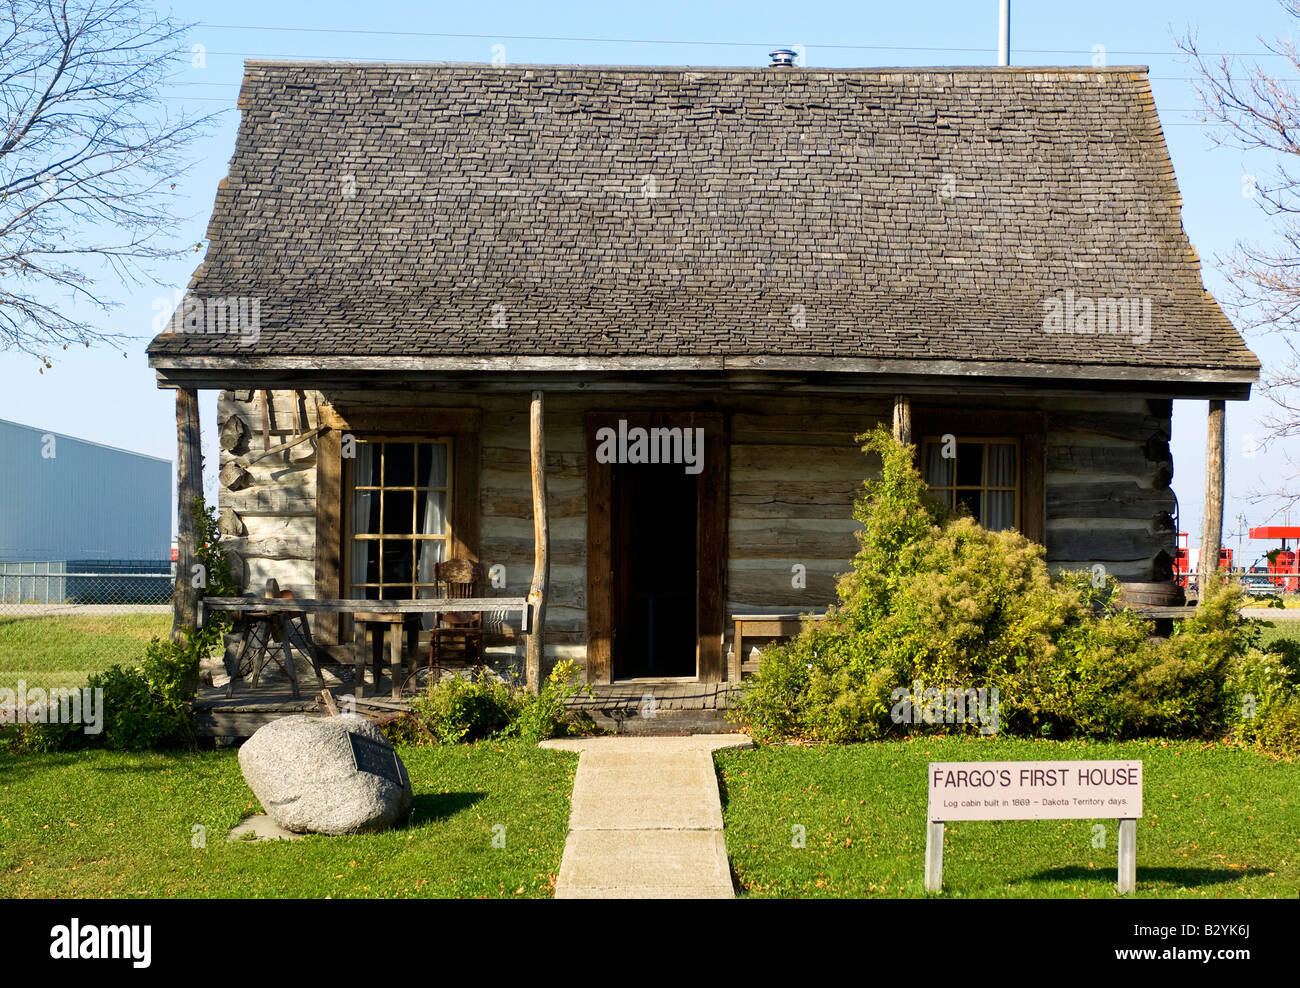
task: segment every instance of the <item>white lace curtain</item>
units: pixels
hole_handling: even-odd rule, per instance
[[[352,539],[350,577],[352,588],[350,596],[365,597],[365,591],[357,588],[367,582],[371,556],[378,551],[378,543],[371,540]],[[352,525],[354,533],[369,533],[372,511],[377,505],[378,491],[355,490],[353,497]],[[356,454],[353,468],[354,486],[377,483],[379,479],[374,476],[376,446],[369,443],[357,443],[355,449]]]
[[[445,535],[447,531],[446,521],[448,465],[447,460],[448,447],[440,442],[431,446],[430,468],[422,483],[431,488],[445,488],[425,492],[422,529],[419,535]],[[434,584],[435,564],[446,560],[446,539],[417,539],[417,582],[424,584]],[[437,587],[429,586],[419,588],[418,597],[431,598],[440,595]],[[436,615],[427,614],[422,617],[422,627],[428,630],[436,625]]]
[[[1005,487],[1014,488],[1016,483],[1016,446],[1012,444],[992,443],[988,445],[986,485],[990,487]],[[1015,490],[998,491],[990,490],[986,494],[984,527],[993,530],[1003,530],[1012,528],[1016,526]]]

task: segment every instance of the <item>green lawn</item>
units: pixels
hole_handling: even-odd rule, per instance
[[[715,754],[722,781],[727,848],[745,895],[796,897],[915,897],[925,895],[923,883],[928,762],[934,761],[1110,759],[1141,759],[1144,764],[1144,817],[1138,822],[1137,897],[1296,897],[1300,889],[1300,766],[1225,746],[1178,742],[1100,743],[923,738],[906,741],[847,746],[772,747]],[[946,827],[943,896],[958,898],[1045,897],[1116,897],[1117,835],[1115,820],[959,822]],[[1095,823],[1106,825],[1106,849],[1092,848]],[[806,847],[792,847],[795,824],[806,828]]]
[[[348,837],[309,836],[295,841],[228,843],[228,829],[259,807],[243,780],[234,751],[185,754],[95,752],[47,755],[0,755],[0,897],[551,897],[566,834],[576,755],[516,744],[483,743],[470,746],[399,749],[416,791],[410,825],[380,834]],[[196,824],[206,829],[206,847],[192,847]],[[494,834],[503,833],[506,846],[493,847]]]
[[[15,688],[18,681],[23,680],[32,688],[81,687],[91,672],[101,671],[115,664],[130,665],[138,663],[148,642],[154,637],[167,637],[173,621],[170,614],[123,614],[28,617],[0,616],[0,687]]]
[[[1300,639],[1300,621],[1279,620],[1268,623],[1272,625],[1262,628],[1261,644],[1265,647],[1280,639]]]

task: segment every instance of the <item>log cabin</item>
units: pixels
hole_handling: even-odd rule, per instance
[[[1205,287],[1144,67],[867,69],[586,67],[248,61],[242,86],[237,144],[211,216],[206,254],[170,324],[148,347],[160,387],[177,389],[182,499],[197,487],[197,390],[219,390],[221,528],[247,588],[272,578],[298,595],[328,598],[416,598],[434,594],[432,564],[459,557],[481,564],[486,595],[528,596],[537,606],[530,663],[576,659],[591,684],[654,677],[723,682],[736,616],[823,610],[857,548],[851,503],[877,469],[854,439],[882,421],[914,445],[928,484],[991,528],[1015,528],[1042,544],[1053,568],[1104,568],[1123,581],[1167,581],[1176,537],[1170,436],[1173,401],[1208,402],[1221,459],[1223,402],[1248,399],[1260,365]],[[327,645],[351,641],[347,618],[314,615],[316,638]],[[523,644],[503,627],[492,648],[517,655]],[[195,603],[178,593],[178,616]]]

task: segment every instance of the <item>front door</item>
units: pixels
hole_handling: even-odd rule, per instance
[[[694,677],[703,682],[721,682],[725,675],[722,645],[725,599],[728,454],[722,412],[655,411],[651,412],[590,412],[586,418],[587,470],[587,680],[595,684],[636,677]],[[646,442],[655,443],[656,455],[645,456]],[[666,455],[681,443],[682,457]],[[686,430],[691,430],[692,446],[685,443]]]
[[[696,676],[697,607],[697,475],[688,474],[677,464],[614,464],[611,469],[611,553],[613,565],[611,659],[614,678]]]

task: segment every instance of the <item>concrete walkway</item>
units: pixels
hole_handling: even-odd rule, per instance
[[[569,828],[556,887],[556,898],[732,898],[734,892],[727,858],[719,794],[712,756],[713,750],[752,747],[752,742],[740,733],[681,737],[609,737],[562,739],[543,742],[542,747],[581,752],[575,779]]]
[[[1242,608],[1239,613],[1242,617],[1278,621],[1300,621],[1300,608]]]

